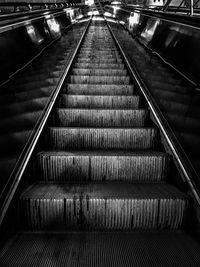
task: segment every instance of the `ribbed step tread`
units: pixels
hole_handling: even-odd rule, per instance
[[[128,76],[100,76],[90,75],[92,76],[86,75],[71,75],[70,79],[71,83],[80,84],[116,84],[118,85],[123,84],[127,84],[127,86],[130,82],[130,77]]]
[[[93,109],[91,108],[112,109],[138,109],[140,105],[140,97],[139,95],[127,96],[115,96],[87,95],[71,95],[63,94],[60,99],[59,106],[60,107],[67,108],[88,108]]]
[[[169,171],[170,163],[170,157],[168,154],[157,152],[145,152],[132,153],[104,151],[85,151],[79,152],[50,151],[46,152],[40,152],[37,156],[40,180],[49,181],[118,181],[124,181],[131,182],[140,181],[151,182],[164,181],[166,178]]]
[[[188,204],[188,200],[185,194],[181,193],[178,189],[172,186],[164,184],[141,184],[127,184],[110,183],[104,184],[94,183],[69,185],[65,184],[44,184],[40,183],[29,187],[20,197],[20,213],[27,228],[36,229],[76,229],[95,230],[99,229],[104,230],[117,230],[154,229],[176,229],[182,227],[186,213]]]
[[[121,56],[116,54],[109,53],[109,54],[96,53],[94,52],[93,54],[83,53],[79,53],[78,58],[77,56],[78,61],[80,59],[86,59],[90,58],[92,62],[95,59],[103,59],[101,58],[105,59],[103,58],[110,59],[114,59],[118,60],[121,59]]]
[[[200,257],[200,246],[198,241],[182,231],[174,232],[165,231],[163,232],[159,232],[119,233],[121,232],[107,233],[91,233],[87,232],[71,233],[22,233],[16,234],[10,238],[0,252],[0,265],[5,267],[28,266],[42,266],[63,267],[140,267],[147,267],[151,266],[158,267],[179,267],[199,267]]]
[[[96,45],[95,46],[95,51],[98,52],[105,52],[103,51],[111,52],[109,51],[114,52],[116,52],[116,48],[115,46],[111,47],[108,47],[104,46],[100,47]],[[85,52],[93,52],[94,50],[94,48],[92,46],[88,47],[83,45],[83,47],[82,45],[80,51]]]
[[[91,60],[91,58],[84,57],[86,58],[80,57],[82,58],[77,58],[76,62],[79,63],[90,63],[92,61],[94,63],[105,63],[103,64],[108,63],[122,63],[122,59],[110,58],[95,58]]]
[[[95,48],[96,51],[100,51],[111,50],[116,51],[116,44],[115,46],[114,42],[107,43],[106,40],[107,39],[99,39],[96,35],[95,39],[97,40],[90,40],[92,41],[88,43],[86,39],[85,41],[82,45],[80,50],[89,51],[93,51],[95,46]]]
[[[134,86],[132,85],[127,85],[123,84],[121,85],[113,84],[109,85],[95,84],[67,84],[66,89],[66,90],[68,94],[87,95],[123,95],[121,96],[128,95],[132,95],[134,91]]]
[[[97,55],[104,56],[111,55],[116,56],[114,55],[119,56],[120,56],[120,55],[117,49],[115,50],[110,50],[112,49],[106,50],[95,50],[97,49],[90,50],[80,49],[79,56],[92,56]]]
[[[47,142],[52,149],[58,149],[62,150],[71,148],[72,149],[78,149],[82,148],[93,149],[124,149],[128,150],[135,149],[150,149],[154,148],[157,141],[157,130],[154,128],[130,128],[132,129],[120,128],[115,129],[113,128],[76,128],[54,127],[50,127],[48,130],[48,138]]]
[[[93,69],[97,69],[95,68],[102,69],[124,69],[124,64],[116,63],[95,63],[92,62],[88,63],[75,63],[75,68],[83,68],[88,69],[86,68]]]
[[[149,115],[148,111],[143,109],[137,110],[121,110],[99,109],[56,109],[55,116],[55,125],[60,127],[61,126],[70,127],[68,126],[75,127],[131,127],[141,127],[146,125],[148,120],[148,115]]]
[[[74,75],[83,75],[100,76],[123,76],[127,75],[127,70],[125,69],[97,69],[99,68],[91,69],[87,69],[81,68],[83,69],[77,68],[73,68],[72,72],[73,72]]]

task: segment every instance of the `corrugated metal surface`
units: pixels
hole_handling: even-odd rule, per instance
[[[94,68],[103,69],[107,68],[110,69],[124,69],[124,64],[116,63],[106,63],[108,64],[100,63],[92,63],[94,62],[86,63],[80,63],[76,62],[74,66],[76,67],[74,68],[87,68],[96,69]]]
[[[111,153],[107,152],[101,153],[97,151],[92,153],[86,152],[85,153],[79,152],[61,152],[42,152],[38,154],[38,163],[40,179],[48,181],[98,181],[112,181],[114,180],[132,182],[138,181],[155,182],[162,181],[166,179],[170,167],[169,162],[170,158],[167,154],[157,153]]]
[[[87,149],[123,149],[127,150],[136,149],[150,149],[154,148],[157,140],[157,130],[154,128],[134,128],[130,129],[126,128],[120,128],[116,129],[108,128],[68,128],[50,127],[48,133],[48,143],[51,148],[56,149]]]
[[[127,70],[125,69],[96,69],[98,68],[94,69],[90,69],[82,68],[80,69],[74,68],[72,72],[75,75],[95,75],[100,76],[98,75],[108,76],[112,76],[116,75],[116,76],[120,75],[118,76],[123,76],[127,74]],[[107,55],[106,56],[107,58]]]
[[[84,127],[140,127],[145,126],[148,118],[148,111],[143,109],[137,110],[124,110],[96,109],[65,109],[61,108],[56,110],[55,116],[56,122],[55,122],[57,126],[62,126],[69,127],[67,126]]]
[[[29,266],[37,266],[42,267],[46,266],[55,267],[114,267],[147,267],[151,266],[160,267],[167,267],[171,266],[176,267],[198,267],[200,260],[200,248],[198,242],[193,239],[185,233],[164,232],[154,233],[87,233],[76,233],[32,234],[28,233],[24,234],[19,234],[12,237],[0,252],[0,265],[4,267]]]
[[[103,76],[81,75],[83,76],[77,75],[71,75],[71,83],[80,84],[129,84],[130,80],[130,77],[128,76]]]
[[[130,96],[108,96],[102,95],[104,96],[88,95],[71,95],[63,94],[60,99],[60,107],[77,108],[83,108],[90,109],[95,108],[95,109],[99,108],[110,109],[138,109],[139,107],[140,102],[140,98],[138,95]]]
[[[132,85],[124,85],[126,84],[120,85],[114,84],[109,85],[105,84],[104,85],[98,84],[70,84],[70,83],[66,85],[66,86],[68,94],[75,94],[80,95],[78,94],[85,95],[83,94],[88,95],[132,95],[134,90],[134,86]]]
[[[187,210],[188,200],[185,195],[174,187],[169,185],[149,184],[128,184],[110,183],[92,184],[73,184],[69,185],[63,184],[38,184],[33,186],[23,193],[20,200],[21,212],[21,216],[26,228],[35,230],[44,229],[62,229],[109,230],[162,229],[176,229],[182,227]]]

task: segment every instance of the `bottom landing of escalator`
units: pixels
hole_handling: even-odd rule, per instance
[[[76,266],[93,267],[136,266],[140,267],[155,266],[169,267],[170,266],[189,266],[194,267],[200,265],[200,246],[193,238],[184,232],[180,231],[174,232],[163,231],[161,232],[74,232],[57,232],[53,233],[35,232],[21,232],[14,235],[9,239],[0,252],[0,266],[10,266],[14,267],[19,266],[60,266],[71,267]]]

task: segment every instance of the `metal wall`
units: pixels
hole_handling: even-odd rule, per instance
[[[70,23],[69,17],[65,10],[52,14],[44,16],[40,15],[33,19],[27,20],[24,22],[19,22],[2,27],[0,27],[0,49],[1,53],[0,62],[0,70],[1,74],[0,79],[0,83],[6,81],[9,77],[12,74],[27,63],[30,60],[45,47],[54,40],[60,37],[63,31]]]
[[[126,10],[120,9],[115,12],[115,18],[122,22],[132,33],[133,35],[137,35],[147,46],[155,51],[166,60],[192,80],[198,84],[199,84],[200,78],[199,74],[200,68],[200,55],[199,51],[200,43],[200,27],[185,24],[186,23],[169,20],[165,17],[163,19],[154,15],[148,15],[136,10],[132,12]],[[111,7],[108,11],[112,12]]]

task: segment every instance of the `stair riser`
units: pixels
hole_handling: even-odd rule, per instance
[[[102,50],[100,51],[95,49],[94,51],[94,49],[89,51],[84,50],[80,50],[79,56],[81,57],[83,56],[87,56],[85,55],[90,56],[98,55],[103,56],[111,56],[109,55],[120,57],[120,54],[117,52],[113,50]]]
[[[116,181],[139,182],[155,182],[164,181],[166,178],[169,170],[170,162],[170,158],[167,156],[147,156],[143,155],[127,156],[126,157],[120,156],[77,156],[73,155],[65,156],[52,155],[50,154],[39,154],[37,158],[38,160],[39,173],[42,180],[47,181],[56,181],[54,182],[63,181]]]
[[[66,108],[86,108],[90,109],[94,108],[109,109],[138,109],[140,104],[140,97],[138,96],[97,96],[91,95],[93,96],[86,95],[88,96],[80,95],[72,95],[74,96],[68,95],[62,95],[59,103],[59,107]]]
[[[94,45],[89,44],[88,46],[86,45],[81,46],[81,47],[80,51],[91,52],[93,52],[94,50],[94,46],[95,46],[95,51],[110,51],[116,52],[117,50],[116,51],[116,46],[111,44],[112,45],[106,45],[105,47],[101,45],[97,44],[93,44],[95,45],[93,46]]]
[[[108,48],[104,47],[106,48],[96,47],[95,45],[95,51],[101,53],[110,53],[110,52],[114,54],[117,53],[116,50],[116,48],[114,47]],[[93,47],[84,47],[86,48],[81,48],[80,52],[85,53],[83,52],[88,53],[93,53],[94,51]]]
[[[141,127],[147,125],[148,113],[146,110],[122,111],[123,110],[82,110],[84,109],[78,110],[60,109],[56,110],[55,117],[55,125],[58,126],[91,127]]]
[[[153,149],[155,146],[157,137],[157,133],[155,129],[138,128],[134,129],[98,129],[68,128],[49,128],[48,135],[48,139],[47,144],[53,149],[123,149],[127,150],[136,149]]]
[[[85,95],[110,95],[108,96],[115,95],[122,96],[127,95],[131,95],[134,93],[134,89],[133,85],[99,85],[79,84],[68,84],[67,87],[66,91],[68,94]]]
[[[97,53],[94,49],[93,53],[79,53],[77,57],[77,59],[86,58],[90,58],[92,60],[97,58],[114,59],[121,59],[121,56],[119,54],[115,53],[107,53],[99,52],[97,49]]]
[[[95,68],[97,69],[73,69],[72,71],[73,75],[91,75],[95,76],[93,75],[100,76],[126,76],[127,74],[127,70],[122,69],[116,70],[112,69],[114,70],[104,69],[99,69]]]
[[[51,229],[60,230],[66,230],[70,229],[79,230],[138,230],[136,229],[145,230],[153,229],[160,230],[167,229],[174,230],[182,227],[184,220],[184,215],[187,210],[187,203],[185,200],[163,199],[100,199],[82,198],[81,195],[78,197],[67,199],[42,199],[21,200],[20,206],[21,212],[20,216],[23,220],[25,229],[38,230],[47,230]]]
[[[127,86],[130,82],[130,77],[128,76],[122,76],[118,77],[112,76],[113,77],[109,76],[75,76],[71,75],[70,83],[83,84],[118,84],[127,84]]]
[[[124,64],[118,64],[112,63],[114,64],[110,63],[112,64],[107,63],[109,64],[93,63],[75,63],[75,68],[86,68],[97,69],[95,68],[102,69],[124,69]]]
[[[108,59],[104,58],[96,58],[91,60],[91,58],[84,58],[80,57],[82,58],[77,58],[76,63],[90,63],[92,61],[94,63],[103,63],[101,64],[110,63],[122,63],[122,60],[121,59],[109,58]]]
[[[86,48],[87,50],[89,46],[90,47],[94,48],[94,46],[101,49],[110,48],[112,48],[116,50],[116,45],[111,41],[112,42],[107,42],[106,38],[100,38],[96,37],[95,40],[93,38],[89,39],[83,43],[84,44],[80,47],[82,48]]]

